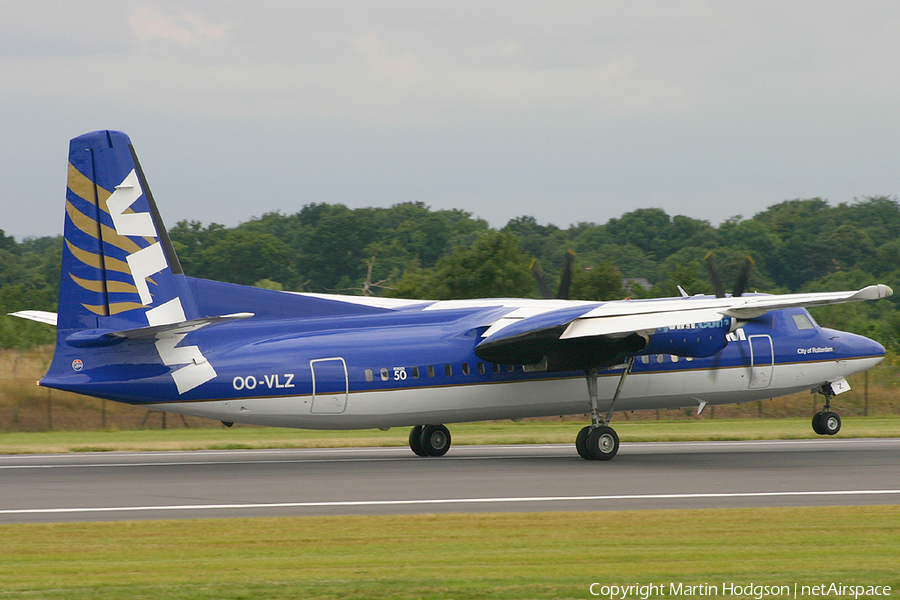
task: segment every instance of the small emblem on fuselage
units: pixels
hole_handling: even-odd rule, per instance
[[[78,372],[82,370],[83,368],[83,363],[81,359],[76,359],[72,361],[72,367],[74,371]]]

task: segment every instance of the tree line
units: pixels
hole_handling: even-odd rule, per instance
[[[554,290],[570,249],[576,254],[570,298],[592,300],[679,295],[678,285],[692,294],[713,292],[704,256],[712,250],[727,289],[737,278],[748,256],[755,262],[748,289],[776,293],[851,289],[877,282],[895,286],[900,274],[900,206],[896,198],[878,196],[832,206],[819,198],[780,202],[749,218],[733,217],[718,225],[654,208],[635,210],[601,224],[581,222],[564,229],[523,215],[497,229],[461,210],[433,210],[419,202],[400,203],[388,208],[349,208],[340,204],[308,204],[293,214],[267,213],[234,227],[181,220],[169,232],[185,272],[192,276],[283,290],[440,299],[483,297],[540,297],[531,269],[541,270],[549,286]],[[53,329],[4,316],[8,312],[24,309],[55,310],[62,244],[61,237],[28,238],[20,242],[0,233],[0,347],[20,348],[53,341]],[[878,339],[893,352],[900,352],[900,307],[895,299],[878,302],[817,309],[814,314],[821,324],[854,331]]]

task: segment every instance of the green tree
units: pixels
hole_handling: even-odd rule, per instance
[[[169,230],[169,235],[177,256],[185,274],[195,277],[213,279],[212,273],[206,271],[203,256],[205,251],[227,235],[228,231],[224,225],[212,223],[204,227],[200,221],[188,221],[184,220],[179,222]]]
[[[488,232],[479,237],[471,247],[457,246],[452,253],[441,258],[435,267],[406,273],[389,294],[395,297],[427,298],[436,300],[449,299],[534,296],[534,283],[528,269],[528,259],[519,248],[517,238],[512,234],[500,232]]]
[[[276,282],[283,281],[290,276],[292,257],[290,250],[283,242],[271,234],[257,233],[236,229],[230,231],[220,239],[202,251],[200,257],[202,268],[210,279],[244,285],[251,285],[265,279]]]
[[[655,258],[665,257],[669,252],[668,240],[671,226],[671,218],[661,209],[654,208],[650,209],[639,209],[624,215],[618,219],[612,219],[607,223],[606,228],[617,245],[633,245],[641,249],[648,257]]]
[[[622,285],[622,274],[615,268],[611,262],[606,261],[592,267],[577,269],[573,271],[571,290],[569,298],[575,300],[606,301],[620,299],[624,297]]]

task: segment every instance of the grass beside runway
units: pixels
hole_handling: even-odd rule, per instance
[[[0,433],[0,454],[102,451],[210,450],[231,449],[345,447],[380,446],[408,446],[408,428],[396,428],[385,432],[377,430],[347,431],[319,431],[235,426],[231,428],[192,428],[107,431],[61,431]],[[777,439],[812,439],[822,437],[813,433],[809,419],[784,418],[780,419],[634,421],[616,420],[613,424],[622,442],[653,441],[701,441]],[[544,419],[536,420],[449,424],[454,444],[572,444],[578,431],[587,421]],[[900,416],[858,417],[846,417],[838,437],[900,437]]]
[[[890,585],[894,595],[900,587],[900,507],[893,506],[836,507],[571,513],[523,513],[350,517],[319,517],[0,525],[0,599],[86,599],[278,599],[549,598],[590,598],[589,584],[662,584],[668,598],[671,584],[720,586],[725,582],[740,585]]]

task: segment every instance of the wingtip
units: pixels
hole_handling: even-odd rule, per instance
[[[892,296],[893,292],[892,288],[884,284],[876,284],[864,288],[860,290],[854,295],[854,299],[863,300],[873,300],[880,299]]]

